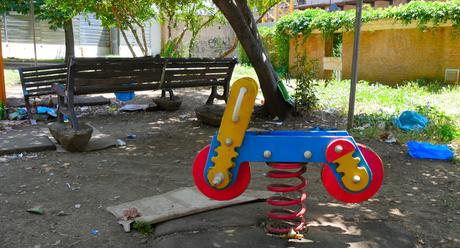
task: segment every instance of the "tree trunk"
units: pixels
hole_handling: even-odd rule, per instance
[[[192,51],[196,45],[196,41],[197,37],[198,34],[194,32],[192,32],[190,41],[188,50],[189,54],[189,58],[193,57],[192,56]]]
[[[140,39],[136,29],[128,20],[127,25],[128,27],[132,33],[141,51],[144,56],[147,56],[146,50]]]
[[[238,37],[235,37],[235,38],[232,43],[232,46],[226,51],[220,55],[219,54],[219,58],[224,58],[226,57],[235,51],[238,46]],[[277,5],[280,1],[278,1],[273,3],[265,10],[264,10],[256,21],[257,24],[262,22],[262,21],[265,16],[273,7]]]
[[[65,55],[65,63],[67,63],[69,62],[71,58],[75,56],[74,40],[73,27],[72,21],[71,19],[64,22],[65,43],[66,50]]]
[[[133,57],[136,57],[136,54],[131,44],[130,43],[125,31],[120,27],[119,28],[120,32],[121,32],[126,44],[128,47]]]
[[[238,46],[238,37],[235,37],[232,43],[232,45],[228,50],[223,53],[219,55],[219,58],[224,58],[228,56],[234,52]]]
[[[117,14],[117,11],[115,7],[112,7],[112,12],[117,23],[117,26],[120,31],[121,32],[124,39],[129,49],[132,54],[133,57],[136,57],[136,54],[133,48],[129,42],[129,41],[121,23],[121,22]]]
[[[213,0],[214,4],[219,8],[231,25],[254,68],[258,76],[260,85],[265,99],[265,105],[268,111],[271,115],[279,117],[281,119],[285,119],[289,113],[292,107],[290,104],[285,101],[277,86],[279,81],[278,76],[273,67],[264,48],[258,32],[257,25],[253,15],[247,4],[247,0]]]

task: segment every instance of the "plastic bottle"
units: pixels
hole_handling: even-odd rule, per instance
[[[4,118],[5,114],[5,108],[3,102],[0,102],[0,120],[2,120]]]
[[[32,104],[31,113],[33,114],[37,114],[37,109],[38,105],[36,101],[35,100]]]

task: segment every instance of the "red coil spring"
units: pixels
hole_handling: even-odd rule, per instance
[[[271,184],[266,188],[270,191],[278,193],[278,194],[267,199],[267,203],[275,208],[266,213],[270,223],[266,225],[268,232],[275,234],[289,234],[293,230],[296,234],[307,226],[304,215],[306,212],[305,202],[307,195],[304,190],[307,184],[306,179],[302,176],[306,171],[306,164],[294,163],[268,163],[267,165],[274,169],[267,173],[266,177],[276,179],[286,179],[290,181],[294,178],[295,181],[299,180],[300,184],[277,183]],[[285,195],[292,192],[296,193],[295,197]],[[299,194],[298,198],[297,198],[297,193]]]

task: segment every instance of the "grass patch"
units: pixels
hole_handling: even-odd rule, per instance
[[[441,85],[437,83],[429,83],[411,82],[395,87],[378,84],[373,84],[362,81],[357,86],[355,114],[369,114],[373,113],[398,114],[405,110],[416,110],[416,106],[431,106],[436,109],[443,110],[446,114],[460,116],[460,86],[448,85]],[[350,81],[333,82],[327,84],[321,83],[317,90],[321,108],[325,109],[330,108],[334,108],[345,113],[347,111],[350,86]]]
[[[137,221],[133,223],[133,229],[138,231],[143,234],[146,235],[152,234],[154,229],[153,228],[151,224],[149,223],[143,222],[139,222]]]
[[[390,132],[396,136],[398,142],[403,143],[409,140],[428,141],[434,143],[447,143],[460,138],[460,85],[448,85],[441,83],[417,80],[392,87],[376,83],[361,81],[357,86],[355,110],[355,128],[352,133],[358,137],[379,139],[381,135]],[[340,81],[333,81],[329,82],[319,81],[313,84],[319,101],[316,107],[320,110],[334,109],[341,113],[345,116],[348,110],[348,104],[350,85],[350,80]],[[398,129],[393,123],[393,119],[400,115],[404,110],[414,110],[429,118],[429,125],[421,132],[404,132]],[[257,80],[257,76],[252,66],[238,65],[235,69],[232,80],[233,81],[243,77],[251,77]],[[291,80],[287,85],[291,86],[290,93],[294,94],[295,81]]]
[[[460,86],[450,85],[445,85],[438,83],[433,83],[422,81],[415,81],[406,83],[396,87],[392,87],[379,84],[373,84],[366,82],[360,82],[357,87],[355,115],[356,113],[355,126],[359,128],[354,130],[355,135],[368,138],[377,138],[385,132],[390,132],[397,136],[398,142],[405,142],[409,140],[429,141],[435,143],[448,143],[453,140],[460,138]],[[323,83],[317,87],[320,109],[327,109],[334,108],[344,114],[347,112],[350,83],[349,81]],[[430,121],[429,125],[421,132],[404,132],[395,127],[392,120],[405,110],[413,110],[418,112],[427,117]]]
[[[18,71],[15,69],[6,69],[4,70],[5,80],[5,84],[7,85],[11,85],[20,84],[20,80]]]
[[[242,64],[238,64],[235,68],[233,74],[232,79],[231,81],[233,82],[241,78],[246,77],[250,77],[258,81],[258,78],[256,73],[253,67],[248,65]]]

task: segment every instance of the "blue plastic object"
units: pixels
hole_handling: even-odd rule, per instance
[[[135,97],[135,92],[133,91],[129,91],[125,92],[115,92],[116,99],[122,102],[127,102],[134,99]]]
[[[429,122],[427,118],[417,112],[413,111],[404,111],[399,117],[394,119],[394,121],[395,125],[399,127],[402,130],[408,132],[413,131],[417,131],[422,130],[427,126]]]
[[[289,163],[328,163],[325,155],[328,144],[337,139],[346,139],[352,142],[357,150],[352,156],[360,158],[359,166],[365,168],[372,179],[372,173],[368,165],[352,136],[345,131],[308,131],[248,131],[245,133],[244,140],[241,146],[236,149],[238,156],[235,161],[235,166],[231,169],[232,177],[232,184],[234,183],[238,175],[240,164],[244,162],[261,162],[272,163],[276,162]],[[205,168],[205,175],[207,175],[209,169],[213,166],[212,157],[218,156],[215,150],[220,144],[217,140],[217,133],[212,139],[210,150]],[[270,158],[265,158],[263,155],[265,150],[273,151]],[[311,151],[312,157],[308,159],[304,157],[304,151]],[[334,173],[340,183],[342,175],[336,172],[335,173]],[[333,163],[329,165],[335,166]]]
[[[37,109],[37,113],[40,114],[48,114],[48,115],[53,117],[57,117],[57,114],[55,109],[47,107],[42,106],[38,106]]]
[[[448,160],[454,157],[455,153],[448,148],[447,145],[436,145],[426,142],[409,141],[407,144],[408,148],[409,148],[408,152],[411,157],[419,159],[425,159],[444,160]]]

